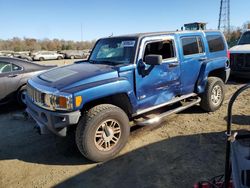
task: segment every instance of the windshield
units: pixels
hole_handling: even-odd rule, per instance
[[[240,45],[243,44],[250,44],[250,32],[245,32],[240,39],[239,43]]]
[[[128,64],[133,62],[136,46],[136,39],[134,38],[105,38],[107,39],[102,39],[98,41],[89,59],[89,62],[92,63],[113,64],[111,65],[124,64]]]

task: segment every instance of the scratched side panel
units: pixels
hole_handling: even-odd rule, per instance
[[[179,94],[180,76],[180,66],[178,65],[177,67],[171,68],[169,66],[170,63],[177,62],[178,56],[172,60],[163,61],[161,65],[151,66],[144,63],[142,59],[143,55],[143,49],[147,41],[153,40],[157,40],[170,37],[172,39],[174,39],[174,36],[169,36],[165,35],[167,36],[150,37],[146,39],[142,40],[141,48],[140,52],[142,52],[138,55],[137,64],[137,68],[135,72],[136,84],[136,90],[138,105],[138,110],[140,110],[157,105],[164,103],[170,100],[174,97]]]

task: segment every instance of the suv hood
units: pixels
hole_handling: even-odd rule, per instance
[[[117,71],[113,69],[113,66],[101,64],[80,63],[78,64],[74,64],[66,66],[56,68],[45,72],[31,79],[39,84],[57,89],[57,90],[68,89],[79,86],[81,85],[99,81],[118,77],[118,75]]]
[[[246,44],[242,45],[237,45],[229,49],[230,53],[250,53],[250,44]]]

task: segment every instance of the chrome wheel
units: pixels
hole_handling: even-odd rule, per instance
[[[98,127],[96,131],[94,140],[95,144],[96,147],[101,151],[109,151],[116,146],[120,139],[121,135],[121,127],[119,123],[115,120],[114,119],[110,119],[101,123]]]
[[[212,103],[215,105],[219,105],[221,103],[222,99],[222,89],[219,85],[215,85],[212,90],[211,99]]]

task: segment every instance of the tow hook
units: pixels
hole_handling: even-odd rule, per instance
[[[37,125],[35,125],[34,128],[37,132],[37,133],[41,135],[41,128]]]

